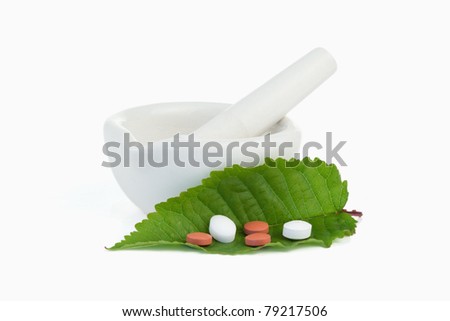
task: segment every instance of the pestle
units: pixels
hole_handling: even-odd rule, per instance
[[[293,108],[334,73],[337,67],[334,59],[324,48],[316,48],[242,99],[225,110],[194,131],[195,137],[200,138],[218,139],[247,138],[262,135],[280,120]]]

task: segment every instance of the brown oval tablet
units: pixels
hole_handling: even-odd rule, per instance
[[[271,237],[269,234],[263,233],[252,233],[254,234],[247,235],[245,238],[245,244],[248,246],[262,246],[267,244],[271,242]]]
[[[269,231],[269,224],[263,221],[252,221],[247,223],[244,226],[244,231],[247,235],[255,233],[268,233]]]
[[[212,237],[210,234],[201,232],[195,232],[187,234],[186,238],[186,242],[192,244],[200,246],[207,246],[211,244],[212,242]]]

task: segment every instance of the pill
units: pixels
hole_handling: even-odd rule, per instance
[[[269,227],[268,223],[261,221],[253,221],[246,223],[244,226],[244,231],[247,235],[255,233],[268,233],[269,231]]]
[[[209,231],[212,237],[219,242],[224,243],[230,243],[234,241],[236,232],[236,226],[233,221],[229,218],[223,215],[214,215],[210,221],[209,227]]]
[[[186,242],[192,244],[200,246],[207,246],[211,244],[212,242],[212,237],[210,234],[201,232],[195,232],[187,234],[186,238]]]
[[[262,246],[267,244],[271,242],[271,237],[269,234],[265,233],[253,233],[251,234],[246,236],[245,239],[245,244],[248,246]]]
[[[311,236],[311,229],[312,227],[310,223],[303,221],[299,220],[295,220],[285,223],[283,226],[283,230],[282,235],[287,238],[290,239],[296,240],[300,240],[308,238]]]

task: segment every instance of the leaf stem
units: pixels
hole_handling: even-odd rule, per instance
[[[350,211],[345,209],[343,209],[343,213],[344,212],[352,216],[358,217],[362,217],[363,215],[364,214],[360,211],[354,210]]]

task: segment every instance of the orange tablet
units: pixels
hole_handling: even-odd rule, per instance
[[[247,235],[245,238],[245,244],[248,246],[262,246],[267,244],[271,242],[271,237],[269,234],[263,233],[252,233],[254,234]]]
[[[244,231],[247,235],[255,233],[268,233],[269,231],[269,224],[263,221],[252,221],[247,223],[244,226]]]
[[[211,244],[212,242],[212,237],[210,234],[201,232],[193,232],[195,233],[191,233],[187,234],[186,238],[186,242],[192,244],[200,246],[207,246]]]

